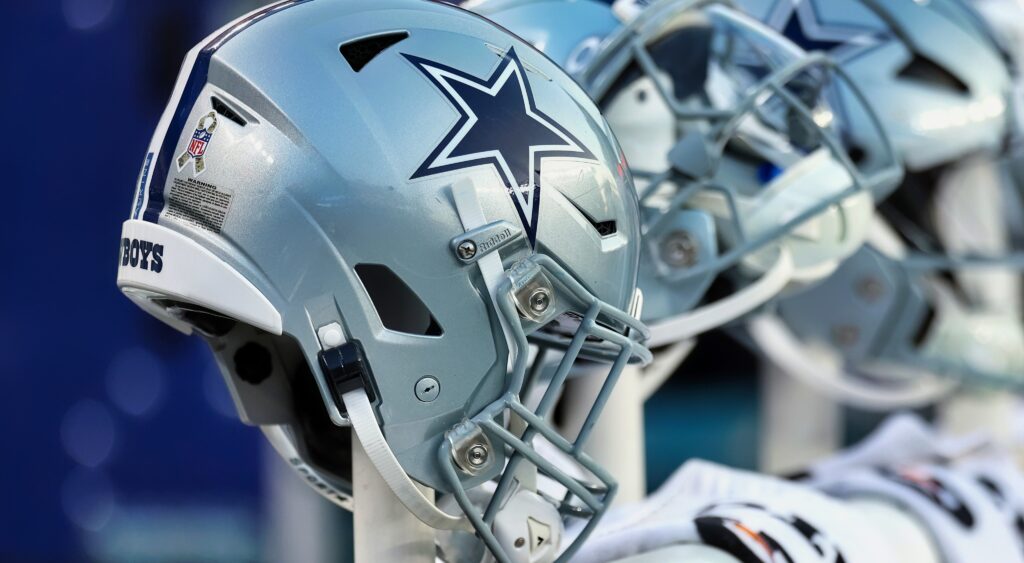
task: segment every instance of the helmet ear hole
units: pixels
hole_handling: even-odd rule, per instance
[[[233,359],[235,371],[242,380],[253,385],[258,385],[268,378],[273,373],[273,362],[270,351],[262,345],[256,342],[248,342],[236,350]]]
[[[210,337],[222,337],[232,330],[237,323],[236,319],[229,317],[203,306],[178,300],[163,298],[152,299],[154,304],[162,307],[167,314],[188,324],[201,333]]]
[[[442,336],[443,330],[428,308],[406,283],[387,266],[376,264],[360,264],[355,266],[355,270],[371,301],[384,327],[393,331],[422,336]]]

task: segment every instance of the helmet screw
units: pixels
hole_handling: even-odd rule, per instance
[[[859,339],[860,334],[858,329],[856,326],[848,325],[841,325],[833,327],[832,334],[834,342],[840,346],[844,347],[848,347],[856,344]]]
[[[669,233],[662,239],[661,246],[661,258],[669,267],[689,267],[694,265],[698,261],[699,255],[699,246],[696,240],[688,231],[680,230],[676,230]]]
[[[529,305],[533,312],[538,313],[542,313],[546,311],[550,305],[551,298],[550,294],[546,288],[538,288],[529,296]]]
[[[521,537],[520,537],[515,540],[514,545],[517,548],[522,548],[525,544],[526,543],[525,538]]]
[[[465,240],[458,245],[457,249],[457,253],[460,258],[464,260],[470,260],[477,254],[477,247],[474,241],[470,240]]]
[[[481,468],[488,462],[489,454],[487,447],[482,444],[475,444],[469,448],[467,452],[466,458],[469,464],[475,468]]]
[[[872,277],[867,277],[857,282],[856,290],[857,294],[864,300],[868,302],[874,302],[881,298],[885,292],[885,286],[879,279]]]

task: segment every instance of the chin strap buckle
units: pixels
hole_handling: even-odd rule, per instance
[[[347,415],[343,394],[356,389],[364,389],[371,404],[376,400],[376,396],[368,363],[361,347],[356,341],[350,341],[334,347],[323,350],[318,354],[319,364],[324,375],[334,401],[343,415]]]

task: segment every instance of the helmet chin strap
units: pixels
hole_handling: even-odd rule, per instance
[[[840,402],[873,410],[890,410],[900,408],[917,407],[933,403],[949,394],[959,385],[952,379],[939,378],[923,373],[917,374],[903,386],[877,385],[863,379],[852,377],[844,371],[841,358],[824,350],[816,353],[800,342],[780,319],[773,315],[760,315],[747,322],[747,329],[761,351],[774,363],[787,373],[809,386]]]
[[[337,488],[321,476],[319,471],[305,463],[301,458],[285,425],[264,425],[259,427],[269,442],[275,450],[299,476],[323,497],[342,508],[353,511],[353,499],[351,495]]]
[[[382,478],[398,499],[414,516],[425,524],[435,529],[472,531],[472,526],[465,516],[452,516],[439,509],[422,491],[408,475],[395,457],[382,433],[365,389],[357,388],[342,395],[352,426],[368,457]]]
[[[732,321],[752,311],[775,297],[790,281],[794,268],[792,258],[788,249],[784,246],[778,248],[778,255],[773,266],[755,282],[727,297],[697,308],[691,312],[662,321],[650,324],[651,334],[649,346],[656,347],[686,340]]]

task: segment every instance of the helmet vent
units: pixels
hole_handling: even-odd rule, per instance
[[[190,325],[204,335],[214,337],[224,336],[234,328],[236,320],[205,307],[191,303],[165,298],[155,298],[153,303],[163,308],[167,314]]]
[[[355,271],[367,292],[384,327],[392,331],[421,336],[442,336],[443,330],[430,311],[418,296],[387,266],[376,264],[360,264],[355,266]]]
[[[579,206],[571,198],[567,198],[568,200],[573,206],[591,225],[602,238],[617,233],[617,226],[616,221],[612,220],[604,221],[598,221],[596,220]]]
[[[211,99],[212,109],[218,114],[243,127],[247,125],[247,123],[244,118],[231,108],[219,98],[214,95]]]
[[[374,58],[389,47],[400,42],[408,37],[409,33],[404,31],[375,35],[351,41],[340,46],[340,51],[355,72],[359,72]]]
[[[936,312],[933,307],[929,306],[925,310],[925,315],[922,319],[913,337],[913,344],[919,347],[924,345],[934,326],[937,318]]]
[[[945,88],[961,94],[969,94],[969,88],[965,83],[952,73],[933,61],[919,54],[915,54],[914,58],[897,74],[902,78]]]

